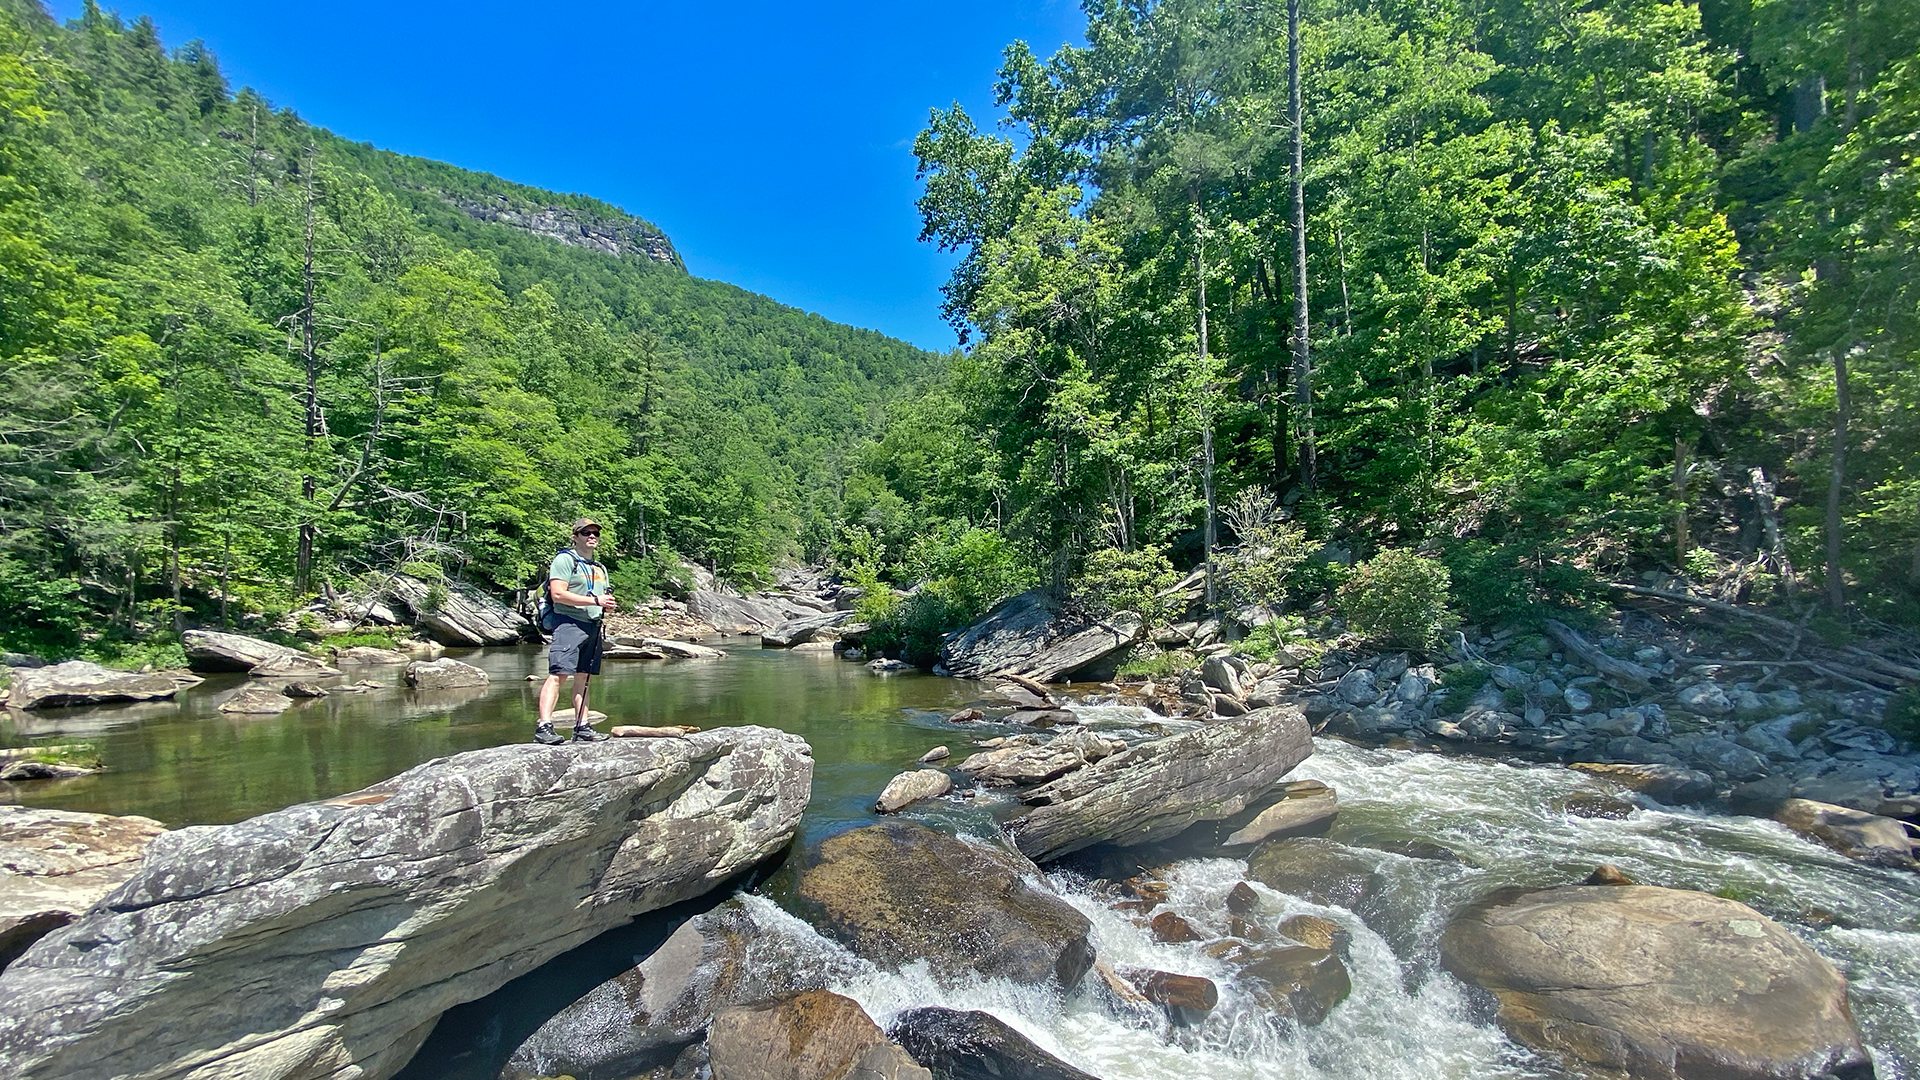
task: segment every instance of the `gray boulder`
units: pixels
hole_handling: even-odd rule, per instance
[[[1078,729],[1058,736],[1045,743],[1010,747],[1006,745],[969,757],[958,766],[959,770],[988,785],[1019,785],[1043,783],[1105,758],[1124,748],[1124,744],[1109,741],[1085,729]]]
[[[853,620],[853,611],[830,611],[822,613],[814,613],[783,621],[777,626],[762,632],[761,642],[764,647],[785,648],[815,640],[816,635]]]
[[[354,795],[290,808],[229,826],[184,828],[156,837],[138,871],[84,917],[42,939],[0,975],[0,1073],[16,1080],[97,1080],[136,1075],[157,1080],[218,1075],[256,1080],[384,1079],[403,1067],[446,1009],[479,997],[636,915],[699,895],[776,853],[790,841],[809,797],[812,761],[805,742],[787,733],[746,726],[671,739],[619,740],[558,750],[530,745],[494,747],[429,762]]]
[[[1678,691],[1674,698],[1680,707],[1696,715],[1713,718],[1726,715],[1734,709],[1726,694],[1716,683],[1702,682],[1687,686]]]
[[[980,620],[952,637],[941,649],[941,662],[955,678],[981,678],[996,674],[1017,674],[1045,683],[1065,677],[1101,675],[1105,665],[1118,662],[1123,653],[1145,637],[1145,623],[1135,614],[1122,612],[1094,625],[1077,625],[1061,619],[1055,602],[1042,590],[1034,590],[1002,601]]]
[[[1089,921],[1063,899],[1030,883],[1040,875],[1033,863],[1017,854],[908,823],[898,822],[852,830],[824,841],[800,876],[797,893],[818,928],[869,960],[892,969],[925,958],[937,979],[957,980],[977,974],[1024,984],[1054,983],[1070,989],[1093,963]]]
[[[332,652],[336,663],[353,665],[376,666],[395,666],[407,663],[410,659],[407,654],[397,651],[364,646],[351,646],[343,648],[334,648]]]
[[[1317,904],[1342,906],[1352,910],[1383,891],[1386,885],[1373,861],[1346,846],[1322,838],[1299,837],[1268,840],[1248,854],[1248,877],[1277,891],[1306,898]]]
[[[1043,646],[1057,614],[1057,606],[1043,590],[1033,590],[1007,599],[996,605],[984,617],[949,640],[941,649],[941,661],[954,676],[960,678],[983,678],[989,675],[1014,670]]]
[[[343,672],[308,654],[295,653],[269,657],[248,670],[249,675],[256,678],[271,679],[302,679],[339,676]]]
[[[124,817],[15,806],[0,806],[0,970],[46,933],[72,922],[132,874],[148,844],[166,829],[158,822],[142,817]]]
[[[192,670],[210,672],[245,672],[270,659],[289,656],[305,658],[305,654],[296,649],[244,635],[202,630],[187,630],[182,633],[181,642]]]
[[[895,813],[914,803],[944,795],[952,790],[952,778],[940,769],[916,769],[899,774],[886,785],[875,804],[876,811],[883,814]]]
[[[407,683],[417,689],[427,691],[487,686],[488,676],[484,670],[450,658],[444,657],[434,661],[414,661],[408,665],[405,675]]]
[[[812,941],[796,941],[762,927],[752,916],[745,901],[736,898],[687,921],[635,967],[606,982],[556,1014],[513,1050],[499,1080],[522,1080],[567,1075],[583,1080],[623,1080],[672,1061],[681,1048],[702,1038],[717,1009],[800,990],[823,988],[829,977],[846,978],[855,974],[821,962]]]
[[[1317,780],[1303,780],[1283,784],[1276,793],[1278,797],[1268,797],[1267,804],[1243,824],[1233,821],[1238,826],[1220,840],[1220,846],[1227,848],[1249,847],[1271,838],[1322,835],[1330,830],[1338,814],[1338,796],[1333,788]]]
[[[203,679],[181,672],[138,673],[113,670],[85,661],[74,660],[44,667],[14,669],[7,702],[10,707],[24,709],[166,699],[174,696],[179,690],[199,684]]]
[[[1662,803],[1680,805],[1699,802],[1714,796],[1717,787],[1712,777],[1704,773],[1667,764],[1638,764],[1632,765],[1582,762],[1573,764],[1569,768],[1607,779]]]
[[[1021,794],[1019,799],[1033,808],[1007,824],[1016,846],[1030,857],[1043,862],[1101,842],[1130,846],[1167,840],[1199,822],[1227,819],[1244,811],[1312,753],[1312,738],[1301,709],[1285,704],[1135,746]]]
[[[413,612],[416,622],[434,641],[447,646],[485,646],[508,645],[538,640],[538,630],[525,617],[477,589],[463,583],[429,583],[407,575],[396,575],[389,587],[392,596]]]
[[[1242,696],[1251,685],[1245,663],[1237,658],[1221,655],[1212,655],[1203,660],[1200,669],[1201,678],[1208,687],[1237,698]]]
[[[1364,668],[1354,668],[1341,677],[1335,687],[1335,693],[1348,704],[1359,706],[1373,704],[1380,694],[1374,674],[1371,670]]]
[[[293,699],[279,690],[260,686],[248,686],[229,696],[218,705],[219,712],[230,714],[257,715],[269,715],[284,712],[293,705]]]
[[[1743,904],[1700,893],[1629,884],[1496,892],[1457,915],[1441,937],[1442,964],[1457,977],[1491,991],[1499,1002],[1498,1021],[1516,1038],[1534,1047],[1564,1054],[1585,1066],[1646,1076],[1709,1076],[1721,1080],[1779,1080],[1820,1076],[1871,1077],[1872,1069],[1848,1010],[1845,978],[1794,935]]]
[[[1826,845],[1850,858],[1870,864],[1912,870],[1917,868],[1913,852],[1914,845],[1901,821],[1841,806],[1802,799],[1787,799],[1770,816],[1794,831]]]
[[[890,1041],[856,1001],[824,990],[809,990],[723,1010],[714,1017],[707,1042],[713,1080],[931,1080],[932,1074]]]
[[[1752,750],[1724,738],[1711,737],[1701,739],[1693,744],[1689,757],[1692,765],[1716,775],[1723,775],[1734,781],[1751,780],[1767,774],[1767,763],[1764,757]]]

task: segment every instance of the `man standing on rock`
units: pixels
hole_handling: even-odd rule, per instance
[[[572,524],[572,546],[557,553],[549,568],[548,583],[552,614],[553,634],[549,656],[549,675],[540,689],[535,741],[544,745],[556,745],[566,741],[553,729],[552,718],[563,676],[573,675],[574,742],[602,741],[608,736],[593,729],[588,720],[589,689],[592,676],[599,673],[602,664],[603,614],[616,606],[605,567],[593,558],[601,542],[601,524],[585,516]]]

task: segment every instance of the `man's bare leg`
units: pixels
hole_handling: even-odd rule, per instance
[[[563,677],[558,674],[548,674],[538,693],[539,713],[539,724],[550,725],[552,721],[552,715],[557,704],[560,683]]]
[[[573,692],[574,723],[576,728],[588,726],[589,699],[591,675],[587,673],[575,674]]]

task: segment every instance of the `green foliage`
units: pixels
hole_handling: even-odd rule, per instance
[[[1278,658],[1282,649],[1290,645],[1298,647],[1306,646],[1306,640],[1299,618],[1284,616],[1251,630],[1236,646],[1236,653],[1254,659],[1271,663]]]
[[[1136,646],[1135,650],[1117,667],[1117,675],[1124,676],[1143,677],[1156,682],[1171,679],[1197,666],[1201,659],[1191,651],[1180,649],[1163,651],[1154,646]]]
[[[1291,570],[1287,579],[1287,598],[1290,606],[1304,607],[1333,595],[1351,577],[1352,569],[1344,564],[1328,559],[1310,558]]]
[[[349,143],[226,83],[213,56],[197,42],[166,53],[153,26],[95,10],[63,29],[34,3],[0,5],[0,427],[0,556],[47,579],[41,586],[1,571],[0,598],[33,613],[71,597],[87,623],[126,637],[180,621],[295,608],[296,537],[314,535],[312,587],[402,567],[476,583],[521,584],[550,559],[561,523],[585,511],[606,522],[635,563],[627,583],[670,584],[663,553],[680,552],[731,578],[750,582],[835,518],[845,457],[889,398],[939,365],[938,358],[875,333],[843,327],[723,284],[691,278],[660,231],[612,206]],[[521,210],[566,209],[632,241],[623,256],[570,246],[471,215],[502,200]],[[80,641],[58,621],[8,622],[5,635],[70,652]],[[312,375],[321,434],[307,435],[305,387]],[[313,306],[306,308],[309,221]]]
[[[78,581],[51,575],[45,568],[36,568],[19,559],[0,555],[0,609],[8,613],[0,623],[0,649],[33,653],[51,659],[67,657],[79,646],[82,631],[89,620],[86,608],[79,598],[80,588]]]
[[[1467,620],[1488,625],[1516,624],[1530,625],[1557,611],[1564,617],[1567,609],[1579,607],[1598,595],[1598,588],[1589,572],[1522,547],[1477,538],[1447,542],[1442,548],[1440,558],[1450,574],[1450,588],[1456,610]]]
[[[1909,685],[1894,695],[1886,710],[1883,725],[1887,731],[1909,744],[1920,744],[1920,686]]]
[[[1356,567],[1352,576],[1340,587],[1337,599],[1351,627],[1363,636],[1390,645],[1425,648],[1437,641],[1441,631],[1455,622],[1448,608],[1449,573],[1443,563],[1403,549],[1389,549]]]
[[[1105,547],[1090,554],[1073,590],[1074,599],[1090,613],[1103,616],[1120,611],[1135,611],[1150,625],[1163,624],[1174,612],[1172,603],[1158,596],[1179,578],[1162,547],[1129,551]]]

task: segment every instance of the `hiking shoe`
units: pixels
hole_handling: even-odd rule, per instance
[[[559,735],[550,724],[541,724],[536,726],[534,741],[542,745],[560,745],[566,740]]]
[[[596,730],[589,726],[576,726],[573,730],[573,742],[594,742],[607,740],[609,736]]]

